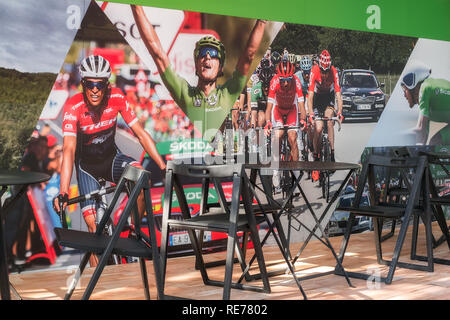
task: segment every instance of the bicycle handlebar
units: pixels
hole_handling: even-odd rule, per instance
[[[66,194],[59,194],[57,197],[58,201],[59,211],[60,221],[62,225],[63,228],[66,229],[68,228],[65,212],[64,204],[67,203],[68,199],[68,195]]]
[[[287,130],[291,129],[294,130],[301,129],[301,127],[299,126],[292,126],[284,125],[282,126],[274,126],[273,125],[272,130]]]
[[[338,123],[338,131],[342,130],[341,129],[341,124],[338,120],[340,119],[337,117],[324,117],[314,116],[313,120],[327,121],[331,121],[330,120]]]
[[[73,198],[67,200],[67,205],[70,205],[84,201],[92,199],[97,199],[102,196],[110,193],[114,192],[116,188],[115,186],[110,186],[112,187],[103,188],[93,191],[90,193]]]

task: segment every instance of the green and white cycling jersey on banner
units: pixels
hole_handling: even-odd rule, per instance
[[[219,85],[206,97],[204,93],[199,88],[191,86],[186,80],[176,74],[169,65],[161,76],[161,78],[172,97],[177,104],[183,111],[198,130],[202,133],[203,139],[211,141],[226,118],[246,83],[246,76],[241,75],[236,69],[231,78],[227,80],[224,85]]]
[[[437,122],[445,122],[450,124],[450,81],[443,79],[438,79],[428,78],[421,84],[419,99],[419,108],[422,114],[430,120]],[[450,144],[450,126],[448,125],[440,131],[443,144],[447,145]]]
[[[450,81],[443,79],[437,79],[427,78],[422,84],[420,89],[419,108],[422,114],[430,119],[430,120],[438,122],[446,122],[450,123]]]
[[[253,85],[251,89],[251,107],[253,108],[257,108],[259,103],[261,103],[261,101],[267,101],[267,97],[264,94],[262,87],[262,82],[258,82],[254,84]]]

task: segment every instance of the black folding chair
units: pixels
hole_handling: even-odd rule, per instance
[[[433,248],[436,248],[444,242],[446,242],[450,250],[450,233],[442,206],[450,206],[450,195],[443,196],[439,196],[438,191],[433,179],[430,166],[429,165],[427,172],[429,184],[429,191],[431,207],[432,212],[442,232],[442,236],[437,240],[433,239]],[[439,166],[439,167],[448,179],[450,177],[450,173],[447,167],[450,165],[450,154],[427,152],[420,152],[419,154],[426,156],[430,165],[433,164]],[[423,256],[416,254],[416,246],[418,230],[417,229],[416,224],[414,224],[412,249],[411,250],[411,259],[422,261],[426,261],[428,257]],[[433,262],[440,264],[450,265],[450,259],[445,259],[433,257]]]
[[[397,266],[405,268],[423,271],[433,272],[434,269],[433,260],[430,203],[428,193],[427,159],[423,156],[406,158],[390,157],[375,155],[371,155],[363,167],[358,184],[354,202],[352,207],[340,207],[341,210],[350,212],[346,232],[341,247],[339,258],[342,263],[348,244],[351,232],[351,226],[354,224],[355,216],[365,216],[372,217],[374,221],[374,232],[378,264],[391,266],[390,267],[387,277],[383,279],[387,285],[391,283]],[[386,203],[379,197],[375,197],[376,193],[375,186],[378,179],[386,174],[387,170],[398,170],[411,173],[413,170],[412,182],[409,195],[407,199],[406,204]],[[427,260],[427,266],[401,262],[399,260],[400,254],[406,235],[410,219],[412,216],[421,218],[425,226],[426,236]],[[380,219],[403,219],[397,239],[392,259],[391,261],[384,260],[382,255],[381,238],[382,225]],[[366,185],[366,181],[368,182],[370,201],[370,206],[361,206],[361,198]],[[361,273],[351,272],[347,272],[349,276],[362,279],[368,279],[369,275]],[[335,271],[338,275],[343,273],[337,265]],[[421,196],[423,201],[419,203]],[[386,181],[387,186],[390,181]]]
[[[196,257],[196,262],[205,285],[224,286],[223,299],[230,300],[231,288],[270,293],[270,287],[257,228],[257,224],[265,221],[264,217],[255,217],[247,187],[244,182],[243,164],[209,165],[199,165],[177,164],[169,162],[167,166],[163,210],[161,250],[163,281],[163,291],[165,286],[165,279],[167,260],[167,250],[170,228],[184,229],[188,231],[192,247]],[[213,180],[218,195],[221,210],[216,210],[212,213],[191,217],[184,191],[180,181],[180,176]],[[197,235],[195,230],[223,232],[228,234],[224,281],[211,280],[207,273]],[[241,284],[232,282],[233,267],[235,248],[241,268],[244,270],[246,266],[245,257],[238,243],[237,231],[250,234],[257,257],[259,268],[262,275],[263,287]],[[221,184],[221,180],[232,177],[232,197],[231,202],[226,202]],[[171,201],[174,189],[182,212],[181,219],[174,219],[171,215]],[[239,210],[242,196],[243,210]],[[204,192],[209,188],[203,188]]]
[[[145,263],[145,259],[153,260],[153,265],[155,276],[158,298],[162,299],[161,263],[156,240],[155,223],[152,208],[150,192],[150,172],[128,165],[118,183],[111,202],[97,227],[96,232],[92,233],[62,228],[55,228],[56,237],[60,245],[81,250],[86,252],[79,266],[78,277],[68,290],[65,299],[70,299],[76,284],[86,265],[91,254],[100,255],[99,262],[81,299],[88,300],[111,255],[130,256],[139,258],[142,279],[146,299],[150,299],[149,285]],[[122,192],[128,192],[128,201],[122,213],[112,236],[106,235],[102,232]],[[137,199],[143,190],[147,217],[148,237],[141,229],[141,224],[137,208]],[[123,238],[119,236],[126,225],[127,220],[132,211],[135,228],[134,238]]]

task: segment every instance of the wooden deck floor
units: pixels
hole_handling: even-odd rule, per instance
[[[302,285],[309,299],[322,300],[381,300],[412,299],[450,300],[450,266],[435,264],[435,269],[433,273],[397,268],[393,282],[389,285],[380,282],[370,283],[364,280],[351,279],[354,288],[348,286],[344,277],[332,275],[302,281]],[[144,296],[138,263],[133,263],[106,267],[90,299],[99,300],[144,300]],[[222,298],[222,288],[203,285],[199,271],[194,269],[194,257],[170,258],[168,265],[166,283],[166,294],[205,300]],[[24,300],[42,299],[49,300],[58,300],[64,297],[67,284],[75,270],[54,270],[29,273],[12,274],[9,279]],[[352,235],[343,265],[347,271],[369,272],[381,272],[381,276],[387,276],[388,267],[377,265],[373,236],[372,232]],[[286,300],[303,299],[291,275],[281,275],[269,278],[272,292],[268,294],[233,289],[231,295],[232,300]],[[330,251],[318,241],[311,241],[296,264],[297,275],[301,276],[334,270],[335,261]],[[264,246],[265,261],[269,269],[277,269],[286,267],[276,246]],[[81,284],[74,293],[73,299],[80,299],[94,269],[88,268],[81,279]],[[450,253],[447,243],[442,243],[435,251],[435,257],[450,259]],[[224,266],[208,269],[211,279],[223,280]],[[396,236],[383,243],[384,256],[390,259]],[[151,299],[157,298],[154,284],[152,262],[147,262],[151,286]],[[402,252],[401,261],[409,262],[410,242],[410,233],[409,233]],[[418,253],[425,254],[423,229],[420,230]],[[205,256],[207,261],[223,259],[225,253],[216,253]],[[342,237],[329,238],[335,250],[339,251]],[[291,244],[294,256],[301,243]],[[437,225],[433,225],[433,231],[436,237],[440,236]],[[240,275],[238,265],[235,265],[234,279]],[[253,284],[262,284],[256,280]]]

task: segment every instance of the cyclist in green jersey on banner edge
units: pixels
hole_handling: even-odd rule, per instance
[[[404,95],[411,109],[418,103],[420,113],[417,125],[414,130],[417,135],[416,142],[420,144],[427,144],[430,128],[430,121],[447,123],[447,125],[437,132],[429,141],[428,145],[450,145],[450,81],[443,79],[436,79],[430,78],[431,69],[419,61],[415,61],[406,69],[401,79],[401,86],[404,92]]]
[[[187,81],[175,73],[152,25],[146,17],[142,7],[132,5],[132,10],[141,38],[152,57],[157,67],[162,80],[174,100],[202,134],[205,140],[211,141],[226,118],[245,85],[250,66],[259,48],[264,32],[265,20],[258,20],[250,34],[246,47],[238,60],[235,70],[231,78],[222,87],[216,84],[217,78],[223,75],[223,69],[225,58],[225,49],[223,44],[213,36],[207,36],[200,39],[196,44],[194,52],[195,70],[198,77],[198,83],[196,87],[191,86]]]

